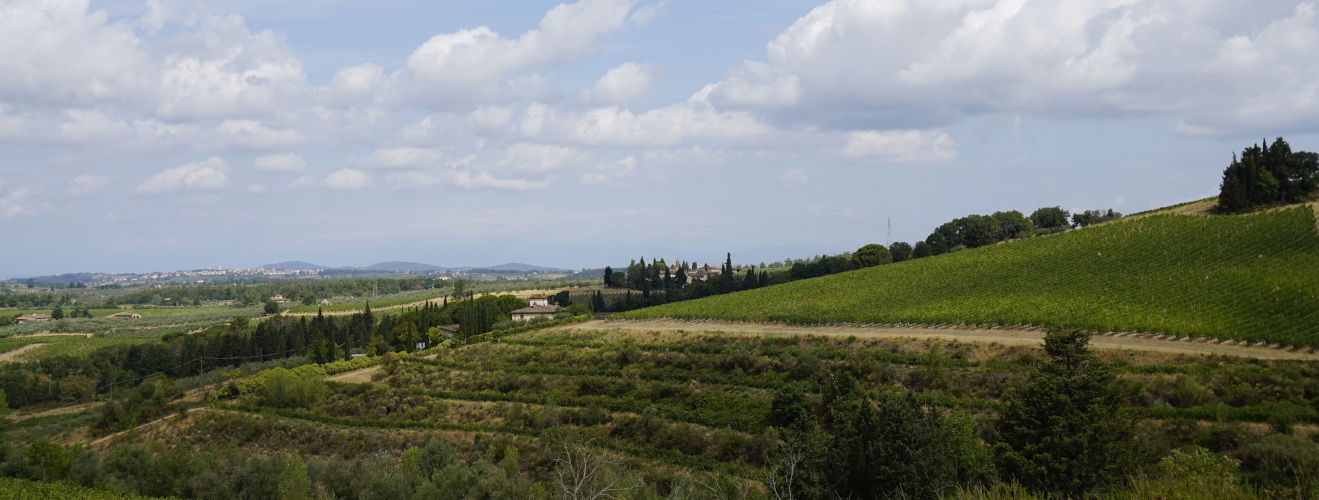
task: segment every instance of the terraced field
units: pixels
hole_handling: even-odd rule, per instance
[[[842,322],[1010,325],[1046,325],[1108,331],[1134,331],[1319,346],[1319,241],[1314,210],[1309,205],[1284,210],[1237,216],[1154,215],[1073,231],[703,299],[670,304],[618,314],[620,318],[704,318],[739,321],[805,324]]]
[[[100,334],[104,336],[154,338],[173,331],[192,331],[228,321],[236,316],[256,317],[262,314],[262,308],[257,307],[189,307],[132,309],[137,313],[142,314],[142,318],[132,319],[101,316],[90,318],[70,318],[30,322],[25,324],[0,327],[0,338],[60,333]]]
[[[358,383],[329,383],[330,394],[302,408],[275,408],[250,395],[218,405],[227,414],[273,417],[302,425],[326,424],[337,428],[386,431],[440,432],[507,437],[534,445],[546,432],[568,432],[590,437],[600,450],[625,457],[638,466],[715,472],[733,477],[757,478],[774,446],[767,421],[776,392],[792,387],[810,394],[818,390],[818,373],[849,372],[869,390],[917,390],[939,405],[987,417],[1006,389],[1021,380],[1042,354],[1033,346],[831,336],[764,336],[748,332],[736,333],[566,327],[508,336],[500,340],[440,351],[434,358],[405,357],[387,365],[374,377],[357,379]],[[1131,414],[1154,419],[1188,418],[1222,422],[1266,422],[1283,407],[1300,423],[1319,423],[1318,400],[1303,394],[1319,394],[1319,366],[1299,361],[1245,361],[1154,352],[1104,351],[1136,388],[1128,404]],[[205,442],[204,436],[185,438]]]

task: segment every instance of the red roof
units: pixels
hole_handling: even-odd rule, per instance
[[[547,305],[543,306],[540,305],[536,306],[531,306],[511,311],[510,314],[552,314],[558,311],[558,306],[552,305]]]

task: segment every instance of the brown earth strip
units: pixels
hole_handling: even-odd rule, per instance
[[[806,326],[775,324],[720,322],[691,322],[671,320],[629,321],[594,320],[555,328],[570,330],[630,330],[653,331],[679,330],[692,332],[771,336],[815,335],[830,336],[855,336],[861,338],[897,338],[938,339],[1010,345],[1041,346],[1045,334],[1043,331],[1004,328],[982,329],[954,329],[911,327],[895,328],[882,327]],[[1144,338],[1097,335],[1090,341],[1093,347],[1105,349],[1119,349],[1195,355],[1225,355],[1261,359],[1319,360],[1319,355],[1307,351],[1292,351],[1272,348]]]
[[[48,343],[34,343],[24,345],[17,348],[0,354],[0,362],[9,362],[17,360],[19,356],[28,351],[44,346],[49,345]]]

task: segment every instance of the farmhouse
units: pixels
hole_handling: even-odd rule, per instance
[[[548,304],[548,297],[541,295],[534,295],[529,298],[529,306],[524,308],[514,310],[510,312],[511,319],[515,321],[527,321],[537,319],[552,319],[558,310],[558,306]]]
[[[268,300],[278,303],[282,303],[286,301],[286,299],[281,295],[278,294],[271,296]]]
[[[14,318],[15,323],[20,325],[30,321],[50,320],[53,317],[49,314],[43,313],[33,313],[18,316]]]
[[[134,319],[139,319],[142,317],[140,314],[128,311],[124,311],[113,314],[109,317],[113,318]]]

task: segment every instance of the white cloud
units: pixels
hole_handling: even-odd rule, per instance
[[[793,188],[801,186],[809,182],[809,175],[803,170],[794,168],[784,171],[776,177],[780,185],[785,188]]]
[[[581,111],[565,110],[538,103],[528,106],[520,118],[517,128],[523,136],[552,141],[569,141],[598,146],[667,146],[687,142],[714,141],[718,142],[746,140],[769,132],[770,128],[750,113],[720,111],[702,102],[694,101],[653,109],[639,114],[619,107],[602,107]]]
[[[593,48],[597,39],[624,27],[636,0],[582,0],[571,4],[560,4],[546,13],[538,27],[513,39],[505,38],[485,26],[434,36],[415,50],[408,58],[403,72],[399,74],[411,88],[412,96],[419,100],[441,103],[465,103],[475,96],[492,97],[492,93],[509,90],[504,79],[519,71],[577,56]]]
[[[0,197],[0,217],[7,218],[12,218],[35,210],[30,199],[33,192],[32,188],[21,187],[9,191]]]
[[[70,0],[53,2],[5,2],[0,20],[0,75],[0,97],[51,103],[87,104],[134,95],[150,85],[150,63],[130,25],[109,21],[106,11],[89,11],[87,0]]]
[[[98,110],[80,109],[68,109],[63,112],[64,120],[58,127],[58,133],[60,137],[69,142],[79,143],[120,139],[133,135],[133,130],[130,125],[108,114]]]
[[[838,152],[843,156],[857,160],[887,163],[945,163],[956,159],[956,146],[953,138],[943,131],[931,130],[894,130],[890,131],[855,131],[847,134],[847,144]]]
[[[290,104],[298,102],[308,89],[301,62],[277,35],[270,31],[251,33],[240,16],[207,16],[196,31],[186,35],[195,51],[170,53],[164,57],[160,78],[158,113],[163,117],[174,119],[205,118],[231,118],[267,116],[288,108]]]
[[[583,97],[589,102],[604,104],[621,104],[632,100],[644,95],[652,83],[654,70],[648,66],[627,62],[610,70],[598,80],[592,88],[583,92]]]
[[[97,192],[104,188],[110,181],[110,177],[90,174],[82,174],[71,179],[67,191],[70,195],[81,196]]]
[[[304,171],[306,166],[306,162],[301,156],[294,154],[277,154],[273,155],[267,155],[258,157],[254,159],[254,166],[258,169],[267,171],[278,172],[296,173]]]
[[[378,148],[366,157],[354,160],[354,162],[368,168],[391,169],[401,169],[437,166],[443,160],[444,155],[439,149],[408,147],[396,147],[394,148]]]
[[[137,193],[152,194],[178,190],[218,190],[225,186],[227,178],[225,173],[226,163],[218,157],[213,157],[202,161],[186,164],[172,169],[168,169],[158,173],[140,185],[136,188]]]
[[[582,175],[580,181],[584,184],[599,184],[626,176],[636,170],[638,163],[636,157],[629,156],[616,161],[601,165],[592,170],[587,172]]]
[[[273,129],[258,121],[250,120],[225,120],[218,125],[215,130],[226,144],[242,148],[257,149],[264,149],[297,145],[305,142],[305,138],[297,131],[285,129]]]
[[[1041,2],[1018,0],[959,0],[916,2],[893,0],[832,0],[802,17],[766,46],[765,60],[747,61],[710,88],[710,102],[726,108],[765,111],[781,121],[843,129],[920,129],[954,122],[966,115],[1001,112],[1026,112],[1057,117],[1165,114],[1185,121],[1183,130],[1206,131],[1276,130],[1273,126],[1313,130],[1319,121],[1319,42],[1319,26],[1313,2],[1301,2],[1284,14],[1278,5],[1177,0],[1061,0]]]
[[[387,82],[384,68],[376,64],[363,64],[343,67],[337,70],[331,79],[328,89],[333,99],[344,101],[358,101],[369,98],[381,90]]]
[[[332,189],[357,191],[365,188],[373,183],[372,177],[367,173],[357,170],[345,168],[334,172],[326,176],[321,182],[322,186]]]
[[[529,143],[519,143],[511,146],[505,150],[501,164],[504,169],[520,172],[531,173],[546,173],[554,171],[578,161],[582,160],[582,153],[576,149],[557,145]]]
[[[456,186],[467,189],[496,189],[501,190],[524,191],[542,189],[549,186],[548,180],[534,180],[519,178],[502,178],[496,177],[486,172],[458,171],[453,176],[452,181]]]

